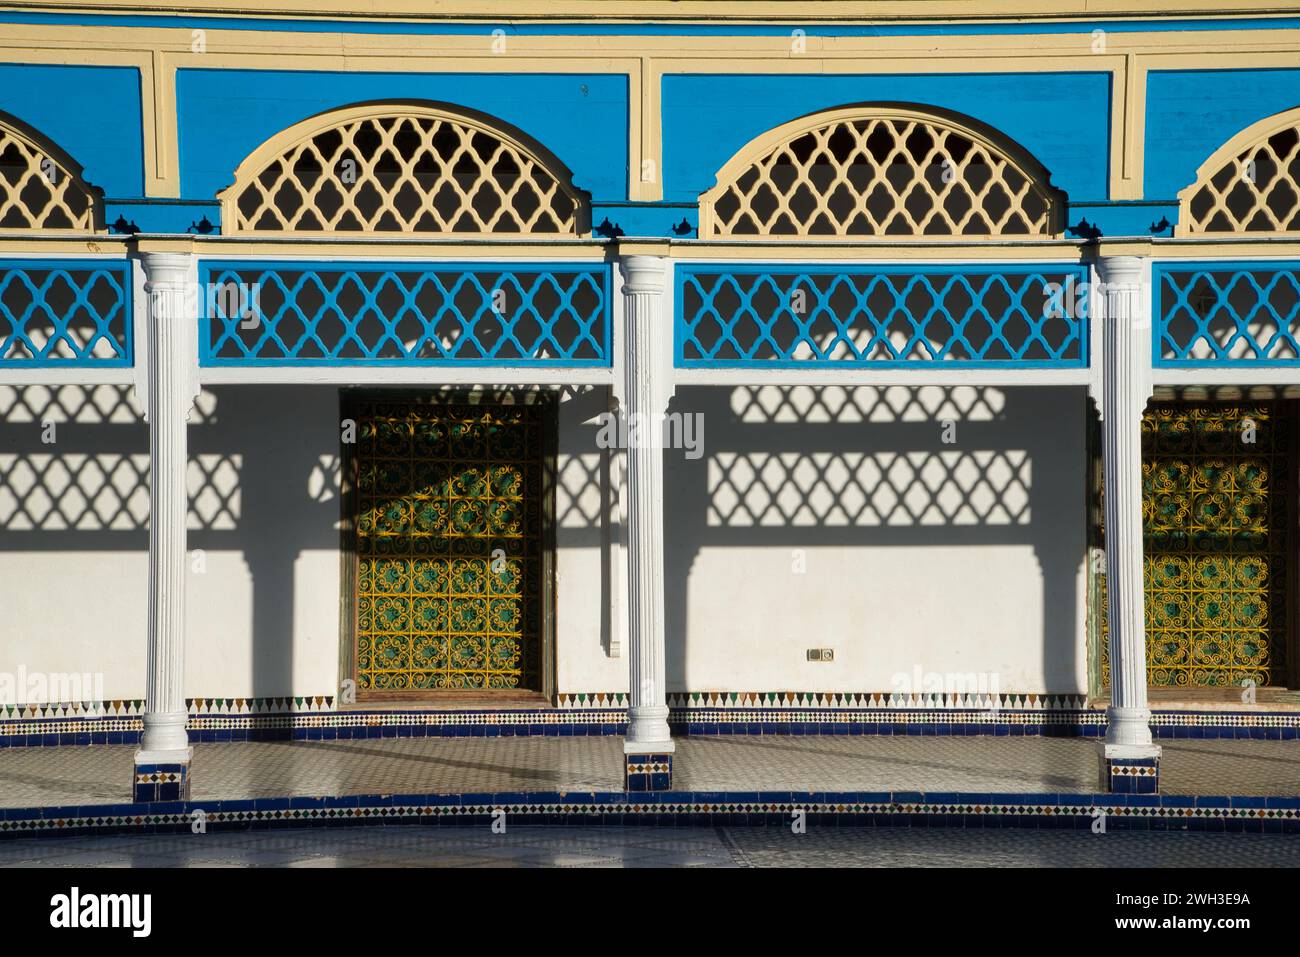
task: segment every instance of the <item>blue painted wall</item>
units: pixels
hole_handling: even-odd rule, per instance
[[[185,69],[176,72],[182,194],[189,199],[207,199],[231,184],[236,166],[271,135],[325,110],[376,100],[415,99],[439,101],[475,109],[514,125],[547,147],[573,172],[575,185],[599,198],[627,199],[628,85],[624,75],[516,74],[438,74],[307,72]]]
[[[1144,181],[1145,197],[1154,200],[1171,199],[1195,180],[1197,168],[1226,141],[1256,121],[1300,104],[1300,69],[1263,69],[1257,70],[1187,71],[1153,71],[1148,74]]]
[[[85,179],[111,197],[137,197],[143,194],[144,185],[140,74],[136,68],[19,64],[0,64],[0,108],[31,126],[82,165]]]
[[[663,78],[664,170],[665,201],[690,201],[715,184],[715,172],[751,139],[776,126],[815,111],[862,102],[887,101],[936,106],[963,113],[994,127],[1032,153],[1050,172],[1053,185],[1066,191],[1072,201],[1108,199],[1109,121],[1109,74],[1097,73],[1007,74],[824,76],[667,75]]]

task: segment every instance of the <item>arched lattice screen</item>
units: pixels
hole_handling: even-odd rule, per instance
[[[744,149],[718,173],[718,185],[702,197],[701,237],[778,237],[857,238],[877,236],[1046,236],[1056,233],[1056,191],[1047,185],[1047,175],[1028,157],[1015,157],[980,133],[967,129],[944,117],[893,107],[854,107],[808,117],[767,134]]]
[[[582,203],[557,163],[480,120],[430,107],[404,105],[367,107],[338,111],[308,120],[269,141],[239,166],[235,184],[223,193],[225,233],[272,232],[337,232],[381,234],[532,234],[577,235],[582,228]]]
[[[1183,192],[1179,231],[1183,235],[1213,233],[1300,233],[1300,109],[1295,109],[1252,126],[1231,140],[1203,165],[1193,186]]]
[[[95,229],[95,197],[67,159],[52,149],[42,146],[28,133],[0,120],[0,229],[17,229],[91,231]]]

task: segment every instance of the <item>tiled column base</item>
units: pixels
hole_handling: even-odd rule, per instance
[[[134,770],[133,801],[137,803],[161,801],[181,801],[188,800],[190,795],[190,784],[189,763],[169,763],[167,764],[136,764]]]
[[[673,754],[647,754],[625,754],[625,789],[630,792],[637,792],[670,790],[672,786],[672,770]]]
[[[1159,757],[1141,758],[1126,758],[1110,757],[1103,755],[1101,759],[1101,787],[1110,793],[1125,794],[1157,794],[1159,790]]]

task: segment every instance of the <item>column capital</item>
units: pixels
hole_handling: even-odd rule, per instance
[[[191,254],[166,251],[142,251],[141,262],[146,278],[146,290],[154,286],[178,285],[188,282],[194,258]]]
[[[1108,284],[1121,285],[1135,285],[1141,283],[1147,261],[1146,257],[1127,255],[1117,255],[1113,256],[1102,256],[1097,261],[1097,267],[1103,281]]]
[[[646,255],[633,255],[624,257],[621,261],[621,266],[624,277],[624,295],[643,294],[656,295],[664,293],[668,259],[665,257]]]

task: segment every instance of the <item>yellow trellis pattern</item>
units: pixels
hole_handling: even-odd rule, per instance
[[[1245,681],[1261,687],[1287,685],[1287,587],[1291,576],[1293,471],[1290,410],[1282,403],[1261,402],[1246,404],[1157,403],[1143,415],[1143,462],[1144,590],[1147,625],[1146,646],[1148,683],[1153,686],[1241,686]],[[1110,668],[1104,576],[1099,583],[1101,683],[1109,685]]]
[[[1181,203],[1179,235],[1191,235],[1209,233],[1300,233],[1300,109],[1295,109],[1256,124],[1234,137],[1201,166],[1195,183],[1180,194]]]
[[[751,143],[718,172],[718,185],[701,197],[701,237],[798,237],[854,239],[875,236],[941,237],[1048,236],[1058,233],[1056,191],[1047,185],[1047,175],[1027,156],[1014,157],[982,134],[942,117],[899,108],[873,107],[833,111],[788,124]]]
[[[555,161],[543,161],[537,151],[475,117],[455,115],[436,108],[406,105],[355,108],[322,115],[284,132],[253,153],[237,170],[235,184],[222,193],[225,232],[346,232],[356,234],[531,234],[576,235],[583,229],[581,200]]]
[[[68,163],[18,130],[0,123],[0,229],[23,229],[89,231],[95,230],[95,206],[93,194],[71,169]]]

